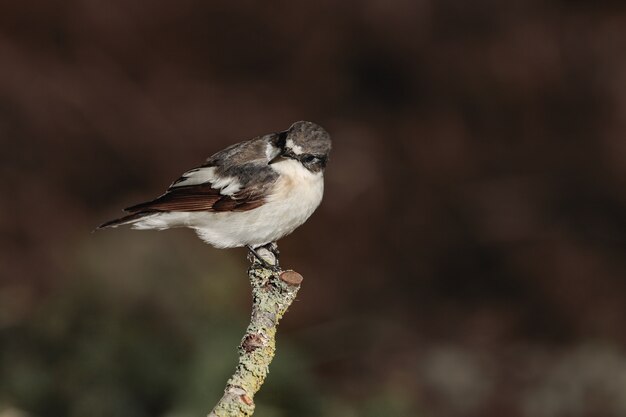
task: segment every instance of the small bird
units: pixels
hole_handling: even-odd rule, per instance
[[[322,127],[312,122],[298,121],[284,131],[264,135],[232,145],[208,158],[204,164],[188,171],[170,185],[165,194],[153,200],[126,208],[128,215],[102,224],[98,228],[116,227],[122,225],[128,225],[137,230],[153,229],[160,230],[176,227],[188,227],[194,229],[201,239],[217,248],[247,247],[262,263],[267,264],[255,250],[261,246],[270,245],[274,247],[277,240],[291,233],[311,216],[321,202],[324,188],[323,175],[331,147],[331,137]]]

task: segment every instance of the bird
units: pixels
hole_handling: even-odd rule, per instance
[[[97,229],[112,228],[128,224],[132,229],[145,230],[150,229],[161,230],[179,227],[187,227],[193,229],[200,239],[217,248],[246,247],[264,265],[269,266],[256,250],[261,247],[268,247],[278,259],[276,241],[292,232],[309,218],[321,203],[324,190],[324,173],[331,148],[331,139],[329,133],[316,123],[305,121],[294,122],[287,130],[267,134],[234,144],[212,155],[200,166],[185,172],[168,187],[165,193],[155,199],[126,208],[127,215],[101,224]]]

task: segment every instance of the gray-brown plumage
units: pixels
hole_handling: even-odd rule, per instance
[[[165,194],[151,201],[135,205],[125,209],[131,214],[103,224],[100,228],[129,224],[138,229],[161,229],[180,226],[193,227],[203,239],[218,247],[226,247],[263,244],[289,233],[303,222],[314,210],[320,202],[323,188],[322,175],[331,146],[330,137],[324,129],[314,123],[301,121],[295,123],[286,131],[264,135],[231,146],[213,155],[201,166],[186,172],[169,187]],[[284,204],[291,204],[294,210],[284,212]],[[250,229],[250,238],[246,237],[246,228]],[[226,218],[219,213],[233,213]],[[266,234],[269,240],[261,242]]]

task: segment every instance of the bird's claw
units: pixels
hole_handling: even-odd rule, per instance
[[[279,265],[278,258],[278,247],[275,242],[254,249],[251,245],[246,245],[249,252],[263,267],[268,269],[273,272],[277,273],[282,271]],[[270,256],[264,256],[259,252],[259,248],[260,249],[267,251],[275,263],[271,263],[268,259]]]

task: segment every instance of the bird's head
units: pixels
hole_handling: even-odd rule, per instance
[[[269,163],[274,163],[284,158],[290,158],[298,161],[307,169],[312,172],[320,172],[325,168],[331,147],[331,142],[330,135],[320,126],[314,123],[305,121],[297,121],[288,130],[278,133],[276,139],[275,146],[280,149],[280,154]]]

